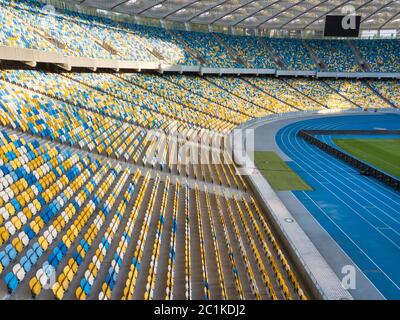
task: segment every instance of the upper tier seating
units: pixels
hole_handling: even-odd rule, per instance
[[[329,72],[353,72],[362,71],[349,43],[342,40],[309,40],[225,35],[227,34],[205,32],[171,31],[161,28],[113,21],[109,19],[58,9],[53,14],[45,11],[44,4],[35,0],[0,0],[1,11],[0,22],[3,31],[0,36],[0,45],[19,47],[58,52],[64,55],[105,59],[131,60],[145,62],[159,62],[186,65],[203,65],[209,67],[234,68],[262,68],[290,70],[320,70],[315,64],[309,49]],[[398,57],[400,50],[400,40],[396,39],[386,40],[351,40],[371,71],[380,72],[399,72],[400,66]]]
[[[101,41],[100,44],[105,47],[114,52],[119,59],[128,60],[152,62],[156,62],[158,60],[142,42],[142,38],[131,31],[125,28],[120,27],[117,23],[109,19],[102,19],[76,13],[69,13],[69,17],[75,22],[80,25],[86,30],[95,38]]]
[[[74,21],[74,17],[56,12],[52,14],[47,13],[42,10],[43,4],[33,1],[28,1],[24,0],[20,2],[15,2],[11,1],[12,11],[18,19],[30,24],[44,39],[48,38],[50,42],[57,45],[65,54],[75,56],[80,56],[96,58],[105,58],[112,59],[116,57],[101,46],[100,41],[90,36],[87,30]]]
[[[268,76],[203,76],[192,74],[138,72],[132,73],[79,70],[70,71],[47,65],[40,69],[21,64],[2,62],[0,76],[0,299],[194,299],[308,299],[308,294],[286,254],[268,216],[260,209],[253,192],[228,153],[223,153],[222,143],[229,141],[229,134],[240,125],[258,118],[300,111],[318,112],[333,109],[400,107],[400,86],[398,81],[297,78]],[[54,16],[43,11],[43,3],[33,0],[0,0],[0,45],[50,51],[72,56],[222,67],[277,68],[295,70],[316,70],[309,50],[301,39],[276,39],[178,31],[118,22],[59,9]],[[343,41],[309,41],[311,49],[330,71],[360,71],[350,47]],[[397,39],[390,42],[355,42],[361,55],[368,63],[371,70],[393,71],[399,69]],[[177,162],[178,152],[190,153],[188,145],[195,147],[197,163]],[[208,157],[221,156],[223,161],[218,163],[199,157],[201,147]],[[211,145],[211,141],[219,141],[219,146]]]
[[[191,32],[183,31],[174,31],[175,34],[183,39],[184,42],[192,49],[200,54],[200,56],[206,60],[206,65],[211,67],[232,68],[238,68],[245,67],[233,59],[236,59],[230,55],[221,43],[217,41],[217,40],[212,33]]]
[[[16,11],[11,9],[12,8],[7,8],[8,4],[6,0],[0,3],[0,25],[1,29],[0,38],[0,45],[26,48],[56,52],[59,49],[35,32],[33,28],[25,21],[16,17]]]
[[[386,40],[381,39],[377,40],[356,40],[355,43],[361,54],[368,64],[369,71],[380,72],[400,72],[400,62],[399,58],[400,52],[400,40],[396,39]]]
[[[245,61],[247,67],[252,68],[263,68],[272,69],[277,68],[270,53],[267,49],[266,45],[262,38],[250,36],[235,36],[222,34],[218,34],[229,47],[234,50],[234,53]]]
[[[345,41],[335,40],[308,40],[307,43],[315,53],[318,58],[323,62],[326,68],[326,71],[335,72],[354,72],[361,71],[355,56],[350,47]]]
[[[302,40],[298,39],[282,39],[264,38],[263,40],[270,49],[274,52],[276,57],[277,57],[282,61],[284,65],[283,69],[292,70],[315,70],[316,67],[306,47],[303,45]]]
[[[173,34],[164,29],[155,27],[138,25],[136,24],[124,24],[123,26],[137,34],[143,42],[148,44],[148,46],[156,49],[162,56],[166,62],[174,64],[191,65],[198,65],[199,63],[195,58],[191,56],[182,43],[177,40]]]

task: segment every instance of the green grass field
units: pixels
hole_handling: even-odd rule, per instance
[[[301,190],[312,190],[275,152],[269,151],[256,151],[254,154],[254,163],[270,184],[272,188],[278,191]]]
[[[335,144],[350,154],[358,158],[359,159],[379,168],[387,173],[400,178],[400,139],[380,139],[366,138],[364,139],[334,139]]]

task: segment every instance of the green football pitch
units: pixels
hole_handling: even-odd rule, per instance
[[[345,151],[361,160],[366,162],[392,175],[400,178],[400,139],[366,138],[362,138],[358,139],[334,139],[334,143]]]
[[[278,191],[301,190],[312,190],[275,152],[269,151],[256,151],[254,154],[254,162],[257,167],[267,180],[272,187],[274,189]]]

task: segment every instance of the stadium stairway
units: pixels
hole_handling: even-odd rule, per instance
[[[178,184],[175,189],[174,206],[174,216],[176,222],[174,252],[176,254],[174,263],[174,267],[172,275],[174,278],[174,285],[171,289],[174,299],[192,299],[192,271],[190,255],[190,250],[191,238],[188,212],[186,208],[184,188],[181,184]]]
[[[262,219],[256,207],[249,209],[254,204],[249,194],[225,188],[219,191],[216,185],[207,186],[196,183],[189,185],[185,178],[181,184],[177,178],[171,185],[169,177],[161,178],[161,173],[124,166],[113,160],[104,161],[99,159],[99,166],[86,178],[97,183],[88,189],[83,180],[72,196],[79,201],[79,208],[69,219],[54,215],[36,234],[43,248],[34,260],[32,251],[25,244],[2,270],[5,275],[5,282],[0,282],[0,292],[10,291],[14,298],[28,298],[31,294],[37,299],[120,299],[159,298],[206,299],[246,298],[264,299],[295,298],[295,285],[281,264],[268,251],[271,247],[278,253],[279,248],[273,246],[263,233],[266,225],[261,225],[257,219]],[[49,290],[44,290],[46,265],[52,265],[56,271],[56,281]],[[57,211],[70,207],[73,202],[67,201]],[[79,159],[84,159],[83,153],[79,152]],[[212,204],[217,206],[218,210],[212,210]],[[12,137],[22,137],[26,134],[16,135]]]
[[[376,95],[387,103],[392,107],[394,108],[398,108],[393,102],[391,99],[389,99],[383,95],[377,90],[372,86],[370,84],[367,80],[364,84],[366,86]]]
[[[111,181],[115,186],[115,180],[110,169],[104,169],[103,172],[103,177],[98,184],[100,186],[100,190],[102,190],[102,186],[109,186]],[[55,250],[58,246],[59,242],[63,237],[64,232],[59,232],[56,238],[53,238],[52,241],[45,251],[49,252],[55,252]],[[18,289],[13,287],[13,294],[18,296],[21,292],[21,294],[27,293],[26,291],[24,292],[18,291],[29,288],[25,286],[18,285]],[[77,220],[71,219],[61,230],[70,230],[70,228],[74,222],[79,220],[80,214]],[[39,266],[43,264],[48,256],[42,254],[41,258],[34,264]],[[30,274],[27,269],[23,274],[23,279],[19,278],[20,282],[24,280],[28,282],[30,278],[29,279]],[[88,196],[85,201],[79,206],[84,209],[92,199]],[[13,273],[19,277],[17,272],[15,270],[15,265],[13,268]],[[19,256],[26,257],[22,255],[24,252],[23,250]],[[110,189],[107,187],[106,192],[108,193]],[[20,261],[18,257],[17,258],[21,263],[23,259],[22,257]],[[48,255],[49,261],[51,256]],[[42,234],[46,236],[46,232]],[[31,273],[34,272],[32,268]],[[82,229],[85,230],[86,226]],[[7,273],[7,276],[11,273]],[[6,280],[7,283],[7,277]]]
[[[145,299],[145,295],[150,285],[148,281],[150,276],[152,272],[149,272],[151,264],[151,260],[153,253],[153,249],[159,229],[154,227],[149,230],[145,243],[143,247],[143,255],[141,259],[140,266],[140,276],[136,282],[135,289],[133,295],[133,299]],[[148,224],[150,226],[158,226],[158,223],[162,214],[165,214],[163,200],[164,196],[168,196],[169,189],[170,188],[166,189],[166,185],[163,181],[159,185],[158,190],[155,196],[155,202],[152,211],[155,212],[160,212],[160,214],[154,214],[149,217]]]
[[[314,97],[307,95],[295,87],[293,86],[282,78],[281,80],[285,83],[285,85],[289,86],[290,87],[296,91],[301,95],[305,97],[307,99],[309,99],[313,101],[322,107],[326,109],[330,109],[329,108],[328,106],[323,104],[314,98]]]
[[[267,91],[262,87],[254,84],[253,82],[246,80],[246,78],[243,78],[243,82],[244,81],[257,90],[259,90],[269,96],[279,101],[293,109],[297,111],[301,111],[301,109],[291,103],[288,102],[283,100],[280,98],[274,95],[273,95]]]
[[[135,200],[137,199],[138,191],[142,188],[144,179],[142,174],[135,185],[133,197],[128,201],[127,201],[125,209],[123,209],[125,213],[120,223],[119,227],[115,233],[112,241],[108,250],[110,252],[118,252],[118,247],[125,230],[124,226],[128,224],[129,219]],[[99,295],[102,290],[103,286],[108,275],[110,274],[109,271],[113,263],[114,255],[108,254],[104,259],[101,264],[101,268],[97,272],[95,279],[91,288],[91,294],[86,298],[90,300],[98,299]],[[81,275],[77,277],[78,281],[74,284],[70,284],[74,287],[77,287],[87,271],[81,273]],[[68,297],[69,298],[73,299],[78,297],[78,291],[71,291]],[[90,265],[87,260],[86,264],[88,265],[82,271],[87,269]],[[92,247],[96,249],[96,246]]]
[[[182,37],[175,32],[171,30],[167,30],[167,32],[181,44],[184,48],[195,60],[199,62],[200,65],[207,65],[206,59],[197,51],[190,47],[185,41]]]
[[[253,102],[248,99],[233,92],[230,92],[228,89],[221,85],[213,81],[214,80],[210,77],[207,77],[206,80],[213,85],[217,86],[218,88],[227,92],[237,97],[238,98],[242,99],[255,106],[258,108],[263,109],[272,113],[274,113],[274,111]]]
[[[184,108],[186,109],[190,109],[187,105],[179,101],[175,101],[171,96],[163,95],[162,93],[158,92],[151,87],[153,86],[147,86],[143,84],[138,83],[128,79],[125,77],[118,75],[114,75],[120,80],[130,84],[131,85],[139,87],[146,91],[151,93],[164,99],[172,101],[179,104],[180,105]],[[212,115],[210,115],[217,119],[225,121],[229,123],[234,123],[234,122],[227,120],[225,120],[218,116]],[[202,110],[194,108],[193,110],[202,114],[207,115],[208,115],[208,113]]]
[[[304,47],[305,47],[313,61],[315,65],[316,67],[317,65],[317,69],[325,70],[326,69],[326,65],[325,67],[323,60],[320,59],[313,50],[308,44],[307,41],[303,40],[302,39],[302,43]]]
[[[245,112],[240,110],[236,110],[225,104],[220,103],[219,101],[215,101],[215,100],[208,96],[203,95],[197,92],[194,92],[191,88],[185,87],[179,83],[180,82],[170,76],[163,75],[163,78],[173,84],[177,86],[183,90],[187,91],[200,97],[206,99],[223,107],[228,109],[242,114],[246,116],[251,117],[251,115]],[[215,86],[209,82],[207,83]],[[203,80],[201,81],[205,81],[207,80]]]
[[[228,54],[232,59],[238,63],[247,67],[249,67],[247,62],[242,58],[236,54],[234,52],[229,46],[228,44],[224,42],[222,38],[216,33],[213,33],[212,35],[221,46]]]
[[[90,257],[93,253],[92,250],[97,247],[102,238],[101,235],[105,227],[109,225],[112,218],[116,211],[116,204],[122,199],[127,187],[126,183],[128,176],[123,173],[120,173],[104,195],[102,201],[93,213],[83,229],[81,230],[80,235],[75,241],[76,245],[72,247],[62,261],[57,273],[58,282],[60,286],[63,286],[65,280],[60,280],[63,274],[62,270],[62,266],[68,266],[68,262],[77,254],[78,254],[82,251],[78,248],[83,239],[87,241],[87,236],[83,237],[83,236],[92,232],[91,228],[96,222],[98,215],[109,197],[113,193],[117,190],[122,190],[116,194],[116,200],[112,206],[110,211],[99,230],[90,246],[89,250],[82,257],[82,262],[79,266],[78,270],[74,275],[73,279],[68,278],[68,286],[62,290],[63,294],[62,298],[68,298],[66,294],[73,294],[73,286],[77,280],[80,280],[79,276],[87,267],[90,261]],[[60,298],[58,293],[53,287],[53,291],[44,291],[43,299],[51,299],[52,293],[58,299]],[[118,184],[122,185],[122,189],[116,188]]]
[[[282,60],[280,56],[273,47],[269,47],[265,42],[266,41],[260,41],[260,44],[264,47],[266,51],[273,61],[277,67],[284,69],[286,68],[286,66],[284,62]]]
[[[348,45],[352,51],[355,57],[357,62],[362,70],[367,71],[370,69],[366,60],[362,58],[361,52],[359,50],[351,40],[347,40],[347,43]]]

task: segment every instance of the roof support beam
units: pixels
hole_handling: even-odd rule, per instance
[[[251,17],[253,17],[259,13],[263,11],[280,2],[282,0],[278,0],[274,2],[260,8],[254,12],[249,15],[245,16],[238,21],[233,24],[232,26],[235,27],[242,22],[246,20]]]
[[[196,14],[185,21],[184,22],[186,23],[190,22],[194,19],[209,11],[214,9],[215,8],[228,2],[232,0],[223,0],[218,3],[211,6],[203,10],[202,10]]]
[[[255,28],[260,28],[260,26],[275,18],[280,15],[284,12],[306,1],[307,0],[302,0],[298,2],[297,2],[282,10],[273,15],[274,16],[268,17],[269,18],[263,20],[262,22],[255,26]]]
[[[282,28],[298,18],[306,13],[307,13],[319,6],[329,1],[330,0],[325,0],[313,6],[297,15],[292,18],[280,26],[279,29],[283,29]]]
[[[354,0],[349,0],[345,2],[344,3],[333,8],[324,14],[323,14],[319,16],[304,27],[303,30],[304,30],[308,27],[314,23],[318,20],[320,19],[325,15],[327,15],[337,9],[341,6],[346,4]],[[367,1],[356,8],[355,7],[355,11],[356,11],[366,6],[370,3],[374,1],[375,0],[369,0]]]
[[[340,7],[345,5],[354,0],[346,0],[346,1],[336,6],[335,6],[331,9],[326,12],[325,12],[321,15],[318,16],[302,28],[304,30],[311,25],[323,17],[334,11]]]
[[[218,21],[233,13],[242,8],[253,2],[253,0],[249,0],[249,1],[239,6],[232,10],[226,12],[221,16],[217,18],[210,22],[210,24],[213,24]]]
[[[234,2],[233,0],[221,0],[207,7],[204,5],[195,6],[199,11],[190,17],[186,18],[186,14],[177,16],[174,15],[184,9],[189,8],[197,3],[201,4],[202,0],[187,0],[176,3],[176,7],[169,10],[165,8],[153,11],[159,14],[164,11],[167,11],[159,18],[162,20],[175,16],[172,19],[178,22],[186,23],[200,20],[196,19],[209,12],[208,19],[213,18],[208,24],[213,25],[218,23],[231,27],[242,26],[256,29],[264,26],[273,20],[279,23],[273,25],[281,24],[277,29],[284,29],[289,27],[291,23],[297,19],[303,19],[298,25],[304,30],[310,27],[319,28],[320,24],[313,26],[317,21],[347,5],[352,5],[361,2],[352,0],[341,0],[339,4],[336,4],[330,9],[329,0],[320,0],[318,4],[314,4],[310,7],[300,12],[296,11],[296,7],[303,3],[307,3],[307,0],[299,0],[295,3],[279,0],[271,0],[257,9],[249,6],[259,1],[253,0],[247,0]],[[385,27],[398,17],[400,17],[400,13],[397,9],[397,0],[376,1],[372,0],[363,0],[360,6],[355,8],[356,12],[365,6],[361,23],[364,23],[370,19],[382,15],[381,19],[376,19],[373,23],[368,25],[375,27],[380,30]],[[128,14],[140,15],[164,3],[170,3],[166,0],[144,0],[141,5],[136,4]],[[127,4],[131,0],[114,1],[114,5],[109,10],[117,12],[119,7]],[[278,4],[285,4],[289,6],[276,12],[276,9],[271,9]],[[269,8],[274,12],[272,16],[266,17],[259,13],[266,12]],[[215,17],[213,10],[221,6],[222,13]],[[222,20],[235,13],[234,17],[230,23]],[[77,0],[74,2],[82,5],[86,5],[88,0]],[[295,15],[291,17],[284,16],[285,11]],[[245,13],[239,15],[238,11],[246,7]],[[385,9],[391,5],[396,6],[390,11]],[[252,22],[257,24],[252,26],[248,18],[253,18]],[[325,7],[323,13],[319,12],[320,7]],[[193,10],[185,10],[189,15]],[[235,7],[228,10],[228,5]],[[387,2],[383,5],[378,2]],[[380,6],[375,8],[376,3]],[[152,16],[150,13],[145,16]],[[385,14],[381,13],[383,10]]]
[[[167,14],[162,17],[162,19],[164,19],[178,12],[179,11],[188,7],[195,3],[199,2],[199,0],[196,0],[192,1],[181,6],[180,6],[176,9],[171,11]]]
[[[140,11],[139,11],[135,14],[141,14],[147,11],[152,9],[152,8],[161,4],[165,2],[166,2],[166,0],[163,0],[159,1],[145,8]]]
[[[379,12],[387,6],[390,5],[396,1],[394,0],[390,1],[389,3],[385,4],[370,14],[366,16],[366,17],[361,20],[361,22],[363,22],[375,15],[375,14]]]
[[[123,1],[122,1],[110,8],[110,10],[113,10],[119,6],[124,4],[128,2],[130,0],[125,0]],[[81,3],[81,4],[85,1],[87,0],[83,0]]]
[[[387,20],[378,28],[379,30],[386,26],[388,24],[396,18],[400,16],[400,11],[396,13],[393,16]]]
[[[161,0],[148,6],[137,12],[134,14],[141,14],[151,9],[156,6],[165,2],[167,1],[165,0]],[[129,2],[129,0],[124,0],[126,1],[122,1],[119,3],[110,8],[110,10],[114,10],[118,7],[124,4]],[[83,0],[85,1],[87,0]]]

